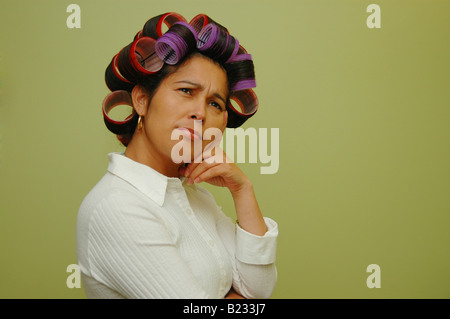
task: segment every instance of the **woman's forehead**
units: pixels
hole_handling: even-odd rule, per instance
[[[171,74],[172,81],[189,80],[189,78],[191,82],[197,82],[200,84],[206,84],[207,82],[211,82],[217,85],[223,85],[227,86],[227,76],[225,70],[218,65],[214,62],[205,57],[199,56],[193,56],[181,66],[175,72]]]

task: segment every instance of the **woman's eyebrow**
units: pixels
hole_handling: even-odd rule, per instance
[[[214,96],[215,96],[219,99],[225,104],[226,104],[226,101],[219,93],[215,93]]]
[[[188,84],[198,88],[203,88],[202,85],[198,84],[199,83],[192,82],[188,80],[182,80],[174,82],[177,84],[182,83]]]
[[[203,86],[201,84],[187,80],[182,80],[174,82],[177,84],[183,83],[188,84],[194,87],[199,89],[203,89]],[[222,97],[219,93],[215,92],[213,95],[222,101],[226,104],[226,102],[225,98]]]

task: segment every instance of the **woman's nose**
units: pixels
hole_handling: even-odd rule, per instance
[[[206,111],[206,106],[204,102],[198,101],[192,104],[189,113],[189,118],[196,120],[204,120]]]

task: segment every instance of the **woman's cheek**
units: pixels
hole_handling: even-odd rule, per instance
[[[226,109],[223,113],[222,111],[223,115],[223,120],[222,131],[224,131],[226,127],[228,118],[228,113]]]

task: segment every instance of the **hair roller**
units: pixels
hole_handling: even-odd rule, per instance
[[[247,50],[243,47],[244,46],[239,45],[239,49],[238,50],[237,55],[244,54],[248,54]]]
[[[134,131],[136,127],[139,116],[134,112],[128,116],[125,120],[119,121],[114,120],[109,117],[108,113],[115,107],[119,105],[128,105],[133,107],[132,99],[130,93],[126,91],[122,90],[112,92],[107,95],[103,101],[102,108],[103,115],[105,124],[110,131],[118,135],[123,136],[131,135]]]
[[[239,47],[239,41],[231,35],[227,33],[226,29],[223,29],[212,23],[208,23],[200,32],[198,36],[197,48],[205,54],[218,61],[219,62],[224,63],[237,54]]]
[[[189,23],[189,24],[193,26],[197,33],[201,33],[199,32],[208,24],[213,24],[229,33],[227,29],[223,26],[216,22],[208,16],[205,14],[199,14],[193,18]]]
[[[105,74],[105,81],[107,86],[111,91],[122,90],[130,91],[134,88],[134,83],[132,83],[124,78],[120,73],[117,68],[117,59],[118,55],[115,55],[106,69]]]
[[[231,91],[237,91],[252,88],[256,87],[256,83],[255,79],[245,79],[237,82],[231,87]]]
[[[152,38],[143,36],[143,37],[138,38],[119,52],[117,60],[118,71],[127,81],[135,83],[144,76],[155,73],[163,67],[163,62],[155,53],[155,46],[156,40]]]
[[[117,66],[120,73],[127,81],[135,83],[138,81],[138,72],[135,70],[130,61],[130,54],[131,46],[132,46],[134,42],[132,42],[121,50],[118,55],[117,60]]]
[[[229,34],[226,34],[226,36],[227,40],[223,51],[221,55],[220,59],[225,63],[231,59],[236,55],[239,48],[239,41],[235,38]]]
[[[258,108],[259,103],[256,95],[252,89],[248,89],[244,90],[236,91],[230,93],[230,101],[227,105],[228,117],[227,127],[231,128],[235,128],[240,126],[248,119],[255,114]],[[236,109],[231,102],[232,99],[239,106],[240,110]]]
[[[143,37],[143,31],[141,30],[139,31],[138,31],[133,40],[134,41],[139,38]]]
[[[129,57],[132,65],[136,71],[144,75],[152,74],[158,71],[163,67],[164,63],[155,53],[155,46],[156,40],[150,37],[143,36],[134,41],[130,49],[130,53]]]
[[[195,30],[191,25],[186,22],[177,22],[160,38],[156,41],[156,52],[160,59],[168,64],[173,65],[177,63],[189,52],[196,48],[197,40],[197,34]]]
[[[239,43],[238,39],[235,38],[230,35],[235,42],[233,43],[231,43],[230,47],[233,48],[231,52],[231,53],[228,58],[225,62],[226,63],[227,63],[231,60],[238,54],[240,46]]]
[[[203,14],[199,14],[193,18],[189,23],[195,30],[198,34],[210,21],[212,21],[207,15]]]
[[[220,29],[214,24],[210,23],[204,27],[198,35],[198,37],[197,48],[201,51],[206,52],[210,52],[214,50],[218,51],[217,50],[217,42],[218,42],[221,35],[220,33]]]
[[[250,54],[240,54],[231,59],[231,61],[224,66],[229,76],[230,88],[231,91],[240,90],[256,87],[255,74],[254,69],[254,65]]]
[[[251,54],[246,53],[238,53],[238,54],[229,59],[228,63],[229,62],[230,63],[238,61],[251,60],[252,62],[252,58]],[[241,46],[240,48],[242,48]],[[239,50],[237,51],[239,52]]]
[[[142,30],[142,36],[146,36],[151,37],[155,39],[159,39],[163,35],[162,28],[163,22],[169,29],[177,22],[187,22],[185,18],[181,15],[177,13],[173,12],[162,14],[153,18],[149,19],[145,24]]]
[[[228,29],[223,26],[215,21],[205,14],[199,14],[193,18],[189,23],[193,26],[195,30],[199,33],[203,27],[210,23],[215,25],[226,32],[229,33]]]

